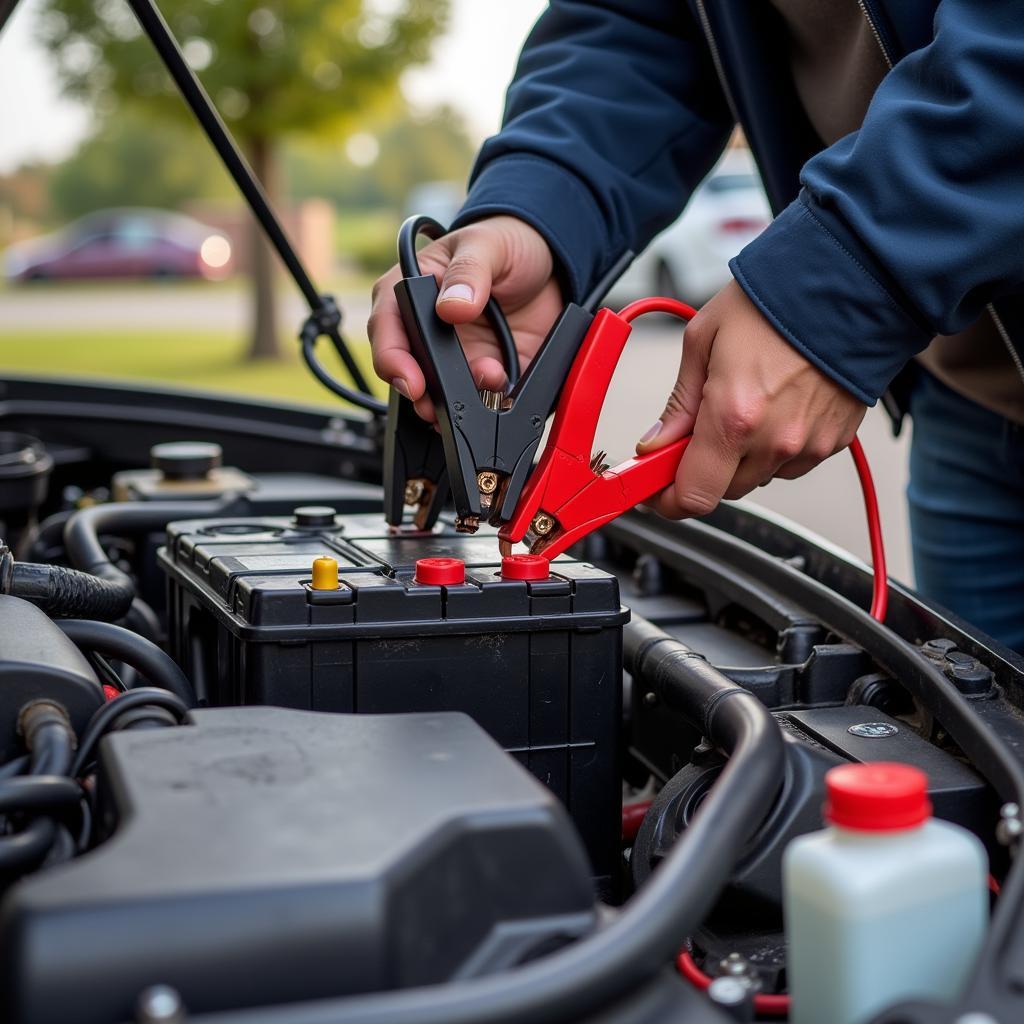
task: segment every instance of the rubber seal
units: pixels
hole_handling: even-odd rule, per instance
[[[501,576],[508,580],[533,581],[547,580],[550,575],[550,561],[542,555],[524,554],[515,554],[503,557],[501,565]]]
[[[417,560],[414,581],[424,585],[445,586],[458,585],[465,582],[465,564],[461,559],[441,557],[425,558]]]

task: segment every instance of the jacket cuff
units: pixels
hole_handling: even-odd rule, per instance
[[[579,302],[615,251],[596,200],[586,185],[574,174],[555,162],[528,153],[500,157],[484,165],[473,181],[466,201],[452,224],[454,229],[489,216],[505,214],[515,216],[529,224],[544,237],[558,262],[567,299]]]
[[[898,303],[872,267],[874,259],[838,224],[826,224],[824,211],[814,211],[804,192],[756,239],[744,248],[729,264],[736,281],[780,333],[812,363],[862,401],[872,406],[904,364],[929,343],[935,333]]]

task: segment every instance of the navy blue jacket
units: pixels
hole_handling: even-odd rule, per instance
[[[567,293],[577,300],[627,247],[637,251],[674,218],[718,156],[737,120],[746,132],[777,216],[771,225],[730,263],[737,281],[779,331],[814,363],[864,401],[874,403],[907,360],[938,334],[963,330],[994,304],[1003,340],[1024,341],[1024,10],[1015,0],[860,0],[892,69],[877,90],[861,129],[822,151],[793,89],[781,21],[765,0],[554,0],[527,41],[508,95],[503,130],[485,143],[473,172],[468,199],[457,225],[494,213],[517,214],[542,232],[561,263]]]

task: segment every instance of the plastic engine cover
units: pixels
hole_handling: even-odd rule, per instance
[[[103,820],[114,835],[86,857],[20,882],[7,896],[0,924],[6,1005],[1,1016],[8,1024],[101,1024],[130,1019],[140,990],[161,982],[176,987],[190,1013],[404,987],[485,973],[582,934],[595,922],[587,859],[559,803],[464,715],[451,713],[377,716],[332,715],[267,708],[196,711],[183,727],[112,734],[102,743],[99,781]]]
[[[214,705],[267,704],[327,711],[380,713],[455,710],[467,713],[565,803],[584,840],[599,885],[606,886],[618,865],[620,824],[619,734],[621,715],[621,625],[629,615],[620,603],[617,578],[590,565],[565,558],[553,562],[548,579],[526,581],[501,577],[497,537],[488,529],[469,537],[444,526],[435,533],[391,533],[380,515],[333,515],[333,509],[301,510],[295,518],[226,519],[172,523],[159,561],[170,582],[168,603],[171,652],[195,682],[199,693]],[[465,565],[464,583],[432,586],[415,579],[416,561],[430,556],[460,559]],[[338,561],[339,589],[312,589],[311,565],[322,554]]]

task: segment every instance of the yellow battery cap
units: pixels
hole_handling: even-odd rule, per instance
[[[312,562],[312,579],[311,586],[313,590],[340,590],[338,566],[337,560],[328,556],[319,556]]]

